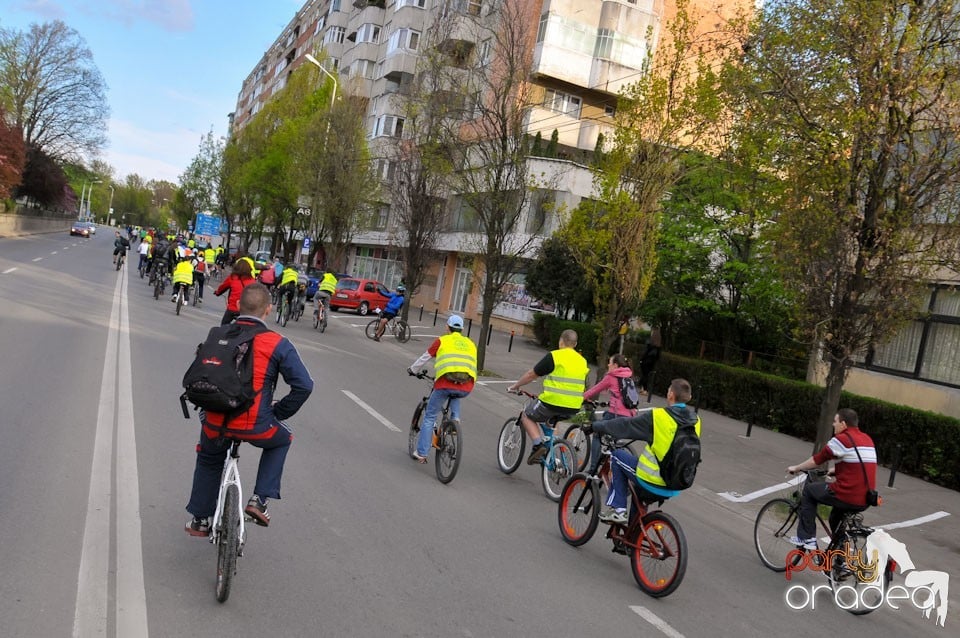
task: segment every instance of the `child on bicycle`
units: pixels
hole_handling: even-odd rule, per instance
[[[685,404],[692,396],[690,382],[679,378],[673,380],[667,392],[667,407],[644,411],[632,417],[621,417],[610,420],[597,421],[585,428],[585,433],[592,431],[595,435],[588,475],[595,476],[598,470],[600,447],[599,435],[606,434],[617,440],[628,439],[642,441],[646,444],[639,458],[624,449],[612,450],[610,462],[612,482],[607,504],[610,508],[599,515],[601,521],[626,525],[627,519],[628,480],[633,480],[647,492],[661,498],[670,498],[680,492],[668,488],[660,473],[660,463],[670,448],[679,425],[694,424],[697,435],[700,436],[700,420],[696,413]]]
[[[380,320],[373,341],[380,341],[388,322],[399,314],[405,300],[405,288],[402,284],[397,286],[396,293],[392,294],[389,299],[386,306],[380,315]]]
[[[601,381],[584,392],[584,400],[594,400],[602,391],[607,391],[609,396],[609,405],[602,417],[606,420],[621,417],[630,417],[636,415],[636,410],[625,407],[621,393],[619,379],[632,377],[633,372],[626,357],[621,354],[614,354],[608,358],[607,371]]]
[[[409,374],[413,375],[432,358],[437,358],[434,365],[435,377],[433,388],[423,415],[416,451],[412,454],[412,458],[420,463],[425,463],[432,443],[432,436],[437,417],[446,399],[450,398],[450,417],[459,423],[460,415],[460,398],[466,397],[473,389],[477,375],[477,352],[475,344],[468,338],[462,335],[463,318],[455,314],[447,319],[448,334],[438,337],[431,345],[407,370]]]
[[[574,330],[568,329],[561,333],[557,349],[547,354],[534,367],[523,374],[506,392],[515,393],[521,387],[540,377],[544,377],[543,390],[536,401],[532,401],[521,414],[521,424],[533,444],[527,463],[531,465],[536,463],[546,456],[547,444],[543,436],[543,432],[538,424],[554,417],[564,418],[578,412],[582,404],[586,377],[589,372],[587,361],[575,350],[578,340],[578,335]]]

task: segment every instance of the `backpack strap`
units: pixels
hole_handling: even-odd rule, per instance
[[[252,324],[240,324],[235,322],[229,325],[228,333],[234,330],[239,326],[237,333],[231,340],[236,340],[238,346],[248,340],[252,344],[254,339],[257,335],[270,331],[262,322],[255,322]],[[224,418],[222,424],[218,426],[209,424],[204,424],[208,427],[216,431],[222,435],[226,430],[231,419],[239,415],[224,414]],[[239,338],[242,334],[243,338]]]
[[[871,490],[870,486],[868,476],[865,469],[865,465],[859,453],[858,448],[855,442],[852,437],[848,432],[844,432],[847,436],[851,443],[858,458],[864,477],[867,490]]]

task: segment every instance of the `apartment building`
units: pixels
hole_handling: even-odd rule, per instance
[[[647,50],[656,47],[666,16],[675,13],[674,0],[528,0],[532,46],[531,93],[536,103],[524,121],[528,133],[549,140],[555,133],[560,151],[556,157],[532,159],[529,171],[550,177],[553,191],[534,200],[521,224],[535,244],[558,227],[557,211],[570,210],[592,193],[592,177],[587,167],[577,162],[577,151],[593,152],[600,135],[611,133],[618,92],[641,75]],[[271,96],[282,89],[291,72],[304,61],[305,54],[322,51],[328,71],[337,72],[341,91],[369,98],[366,126],[374,156],[391,157],[386,149],[404,138],[404,117],[400,101],[414,77],[424,36],[438,16],[461,15],[474,22],[481,21],[495,9],[496,0],[308,0],[249,74],[240,90],[231,130],[240,131]],[[473,280],[483,268],[464,247],[464,228],[458,227],[456,214],[452,214],[448,230],[438,243],[442,255],[411,304],[429,311],[457,312],[473,318],[479,316],[479,287]],[[391,287],[400,281],[402,266],[398,260],[396,223],[392,220],[389,188],[385,190],[375,227],[356,236],[346,269],[354,275],[379,279]],[[493,313],[494,324],[523,332],[537,304],[525,294],[521,272]],[[489,59],[491,44],[480,31],[462,28],[451,33],[444,44],[461,55],[483,63]],[[692,8],[716,19],[716,0],[693,0]],[[391,161],[380,159],[376,168],[384,179],[391,178]],[[548,211],[536,202],[552,201]],[[742,2],[719,3],[734,7]]]

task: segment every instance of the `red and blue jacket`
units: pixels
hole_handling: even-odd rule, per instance
[[[255,336],[253,342],[253,389],[256,395],[253,405],[246,411],[227,420],[225,429],[227,433],[247,440],[271,437],[281,422],[297,413],[312,392],[313,382],[296,349],[288,339],[275,332],[268,330]],[[200,415],[206,435],[210,438],[217,438],[224,424],[224,414],[202,411]],[[274,404],[274,394],[279,377],[290,387],[290,392]],[[241,324],[263,323],[260,319],[242,314],[236,321]]]

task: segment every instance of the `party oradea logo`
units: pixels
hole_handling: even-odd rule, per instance
[[[858,550],[848,545],[844,548],[830,551],[794,549],[786,557],[786,579],[790,581],[794,572],[805,570],[830,573],[837,561],[841,561],[851,580],[855,578],[868,586],[860,588],[842,584],[835,589],[823,584],[806,586],[795,584],[788,588],[785,594],[786,604],[793,610],[815,609],[818,593],[825,591],[833,598],[833,603],[842,608],[865,607],[872,609],[885,605],[895,610],[908,605],[920,610],[928,620],[936,608],[935,622],[943,628],[947,616],[949,574],[935,570],[917,570],[904,544],[878,528],[868,536],[865,546]],[[888,559],[893,561],[893,570],[904,576],[904,583],[893,585],[884,582]]]

